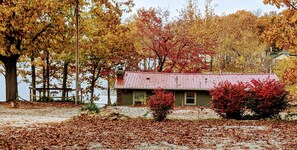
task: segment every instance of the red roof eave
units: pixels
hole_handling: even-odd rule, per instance
[[[274,74],[205,74],[183,73],[166,73],[144,72],[126,72],[123,78],[117,78],[115,85],[115,89],[127,89],[150,90],[157,89],[161,88],[167,90],[196,90],[194,91],[203,90],[211,90],[220,82],[224,81],[228,81],[232,83],[243,82],[250,82],[252,79],[261,80],[268,78],[278,80],[278,77]]]

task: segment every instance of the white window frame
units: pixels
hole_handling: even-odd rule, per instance
[[[196,105],[196,92],[192,91],[185,92],[185,96],[184,94],[185,100],[184,98],[185,102],[185,105]],[[194,103],[187,103],[187,93],[194,93]]]
[[[146,104],[146,98],[147,94],[146,96],[146,91],[137,91],[133,90],[133,104],[134,106],[136,101],[135,98],[135,93],[138,92],[144,92],[144,96],[145,100],[144,99],[143,104]]]

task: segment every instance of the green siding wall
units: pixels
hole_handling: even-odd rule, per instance
[[[196,94],[196,105],[199,106],[210,106],[210,101],[211,97],[208,91],[198,91]]]
[[[211,97],[208,91],[197,91],[196,94],[196,106],[210,106],[210,101]],[[126,105],[133,105],[133,90],[123,90],[121,96],[121,105],[125,106]],[[175,96],[175,105],[178,106],[182,106],[185,98],[185,91],[176,91],[174,92]],[[153,94],[152,91],[147,91],[146,93],[147,97]]]
[[[131,90],[123,90],[122,93],[122,102],[121,100],[122,104],[120,104],[124,106],[127,105],[133,105],[133,91]]]
[[[146,94],[147,99],[148,97],[154,94],[153,91],[147,91]]]
[[[122,94],[121,96],[122,100],[121,98],[122,102],[121,105],[125,106],[128,105],[133,105],[133,90],[122,90]],[[152,91],[146,91],[146,97],[148,97],[152,95],[153,95]],[[138,90],[136,91],[140,91],[142,90]]]
[[[196,106],[210,106],[210,101],[211,97],[208,91],[197,91],[196,94]],[[177,106],[182,106],[184,102],[184,106],[186,106],[188,105],[185,105],[185,92],[187,91],[176,91],[175,94],[175,101],[176,99],[175,104]],[[189,106],[193,106],[194,105],[189,105]]]
[[[182,106],[182,104],[184,100],[184,92],[182,91],[175,91],[175,105],[178,106]]]

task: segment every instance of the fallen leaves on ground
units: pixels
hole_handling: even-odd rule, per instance
[[[0,136],[0,149],[32,149],[36,148],[55,149],[83,149],[98,148],[127,149],[138,148],[144,145],[148,147],[167,143],[170,145],[184,146],[188,148],[205,148],[224,149],[228,148],[243,149],[251,148],[278,149],[297,149],[297,122],[291,122],[267,120],[261,121],[250,121],[218,120],[189,121],[171,120],[166,120],[162,122],[154,122],[153,120],[139,119],[128,119],[124,120],[118,119],[117,120],[103,119],[95,115],[86,114],[82,114],[68,121],[60,123],[52,123],[42,127],[20,128],[9,127],[4,129]]]

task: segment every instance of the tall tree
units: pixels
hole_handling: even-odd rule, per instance
[[[262,0],[266,4],[270,4],[283,9],[280,13],[275,15],[270,19],[271,23],[264,31],[263,35],[270,43],[274,44],[273,46],[279,49],[283,49],[289,51],[293,56],[287,60],[283,60],[276,65],[274,70],[280,78],[286,85],[286,87],[294,97],[292,98],[296,101],[296,95],[297,95],[296,91],[297,79],[297,69],[296,71],[297,63],[296,55],[297,53],[297,1],[295,0]]]
[[[213,71],[213,61],[214,51],[217,47],[218,35],[217,30],[216,30],[218,26],[216,21],[217,17],[214,12],[214,7],[211,0],[206,0],[205,2],[205,6],[204,15],[202,14],[202,10],[198,7],[198,3],[197,0],[189,0],[188,3],[187,7],[181,10],[180,16],[178,21],[180,25],[178,26],[182,27],[184,32],[185,32],[192,37],[194,42],[197,43],[202,46],[202,50],[210,52],[208,54],[200,55],[205,63],[208,67],[209,69],[203,71]]]
[[[84,46],[84,53],[82,61],[83,65],[88,67],[83,68],[82,72],[84,73],[83,80],[87,81],[88,85],[87,89],[90,93],[90,101],[92,104],[95,98],[94,91],[96,87],[102,87],[96,82],[101,78],[105,77],[105,76],[109,79],[116,65],[122,62],[127,62],[127,59],[122,58],[129,58],[133,57],[126,52],[131,52],[133,43],[127,43],[127,38],[123,36],[125,32],[129,32],[129,30],[121,24],[121,17],[123,12],[129,11],[132,4],[131,1],[124,2],[106,1],[96,1],[90,5],[90,11],[83,16],[82,16],[84,21],[82,23],[84,27],[82,31],[85,37],[82,41]],[[129,55],[123,55],[125,53]]]
[[[62,16],[59,20],[58,17],[61,13],[62,15],[61,9],[64,3],[53,0],[45,1],[34,0],[30,1],[24,0],[11,0],[9,1],[1,1],[0,8],[0,61],[4,64],[5,68],[6,92],[6,101],[11,101],[17,99],[18,92],[17,83],[17,68],[16,64],[20,56],[25,54],[30,48],[30,44],[43,34],[44,32],[55,24],[64,24]]]
[[[277,0],[279,1],[273,0],[263,0],[264,3],[274,5],[278,8],[283,8],[283,11],[272,20],[270,20],[274,22],[273,23],[265,32],[266,37],[269,41],[270,42],[276,43],[275,47],[280,48],[290,49],[295,53],[297,53],[297,37],[296,39],[297,33],[297,4],[296,0]]]
[[[184,26],[180,26],[180,22],[169,22],[169,12],[165,11],[165,12],[151,8],[147,10],[142,9],[138,11],[137,17],[135,18],[138,31],[138,36],[142,41],[142,50],[149,52],[149,58],[153,58],[156,59],[157,69],[158,72],[199,72],[206,66],[201,56],[210,52],[205,49],[203,44],[196,43],[192,36],[188,35]]]
[[[237,12],[226,16],[218,17],[218,23],[217,32],[219,33],[218,38],[218,46],[216,50],[216,59],[218,69],[228,72],[267,72],[267,67],[262,66],[266,57],[265,52],[269,45],[265,41],[261,40],[261,34],[258,27],[257,20],[258,22],[258,17],[252,13],[247,11],[237,11]]]

